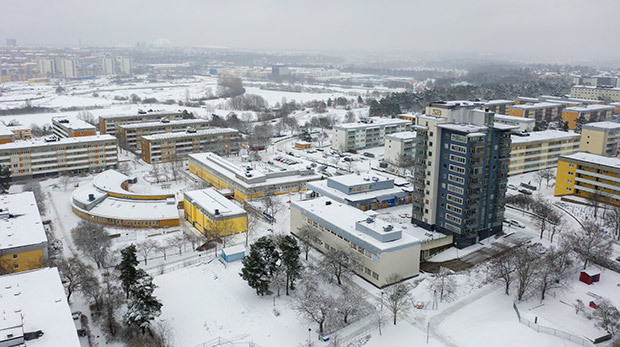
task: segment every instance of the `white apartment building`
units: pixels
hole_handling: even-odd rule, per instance
[[[99,117],[99,130],[101,134],[108,134],[115,135],[117,130],[117,125],[159,121],[162,119],[176,120],[183,119],[183,112],[165,111],[152,111],[148,112],[139,110],[137,114],[103,115]]]
[[[332,148],[341,152],[381,146],[384,145],[386,135],[410,130],[412,126],[411,120],[399,119],[371,117],[355,123],[345,123],[334,126],[332,140]]]
[[[578,152],[581,135],[577,133],[558,131],[557,129],[528,133],[527,136],[521,135],[511,135],[511,142],[509,175],[512,175],[535,171],[557,166],[558,160],[560,155],[568,155]]]
[[[111,75],[116,74],[116,62],[115,58],[111,57],[105,57],[101,59],[102,74],[105,75]]]
[[[314,228],[319,235],[313,245],[323,253],[333,249],[354,250],[357,256],[354,262],[354,269],[355,273],[377,287],[383,287],[392,283],[388,281],[390,275],[395,274],[405,279],[418,275],[421,250],[421,241],[406,229],[421,229],[409,223],[405,224],[392,224],[376,218],[374,214],[369,214],[353,207],[330,199],[326,197],[316,199],[292,202],[290,210],[291,231],[294,235],[298,236],[303,226]]]
[[[52,59],[38,59],[37,62],[37,67],[40,73],[42,74],[49,75],[53,76],[56,72],[56,68],[55,61]]]
[[[536,121],[535,119],[527,118],[512,116],[497,114],[495,114],[494,119],[495,123],[500,123],[518,127],[518,131],[523,132],[532,132],[535,126]]]
[[[64,78],[76,78],[78,77],[77,68],[77,60],[73,59],[62,59],[61,62],[61,72]]]
[[[43,140],[31,140],[8,143],[0,145],[0,165],[9,165],[13,178],[51,175],[66,172],[76,173],[93,170],[97,171],[116,167],[118,159],[117,150],[117,139],[110,135],[89,136],[65,138],[59,138],[53,135]]]
[[[223,155],[237,154],[241,146],[241,139],[239,133],[236,129],[226,128],[212,128],[201,130],[189,129],[185,132],[165,133],[155,135],[141,136],[141,149],[142,159],[149,163],[165,162],[181,160],[186,158],[188,154],[203,152],[211,152]]]
[[[415,143],[416,133],[412,130],[407,132],[402,132],[390,134],[385,136],[384,160],[389,163],[397,166],[401,166],[413,163],[413,158],[415,151]]]
[[[579,85],[575,85],[571,87],[570,95],[574,98],[582,98],[589,99],[602,100],[610,102],[620,102],[620,88],[602,87],[589,86]]]
[[[121,57],[120,62],[120,73],[124,75],[132,75],[133,65],[132,59],[129,57]]]

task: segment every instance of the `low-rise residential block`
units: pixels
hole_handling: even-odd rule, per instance
[[[196,130],[192,128],[182,132],[168,133],[144,136],[141,137],[141,151],[142,159],[148,163],[168,162],[182,160],[186,158],[188,154],[203,152],[213,152],[222,155],[233,155],[239,153],[241,146],[241,138],[238,130],[229,128],[212,128],[201,130]]]
[[[391,134],[410,130],[412,125],[411,121],[403,119],[387,118],[371,117],[355,123],[345,123],[334,126],[332,140],[332,148],[342,152],[367,148],[383,146],[385,141],[385,136]]]
[[[569,129],[573,129],[577,128],[578,119],[582,118],[586,122],[591,122],[606,121],[611,120],[614,110],[614,106],[604,105],[586,105],[588,106],[570,107],[566,108],[562,113],[562,119],[568,123]]]
[[[96,127],[84,121],[77,119],[72,119],[65,117],[53,117],[52,120],[53,133],[57,136],[61,138],[65,138],[87,136],[91,136],[96,135]]]
[[[385,136],[384,155],[384,160],[389,163],[398,166],[405,166],[412,165],[414,152],[415,152],[415,137],[416,135],[414,131],[409,131],[407,132],[402,132],[390,134]]]
[[[579,148],[581,135],[576,133],[553,130],[544,130],[546,131],[533,132],[528,134],[512,135],[512,139],[510,155],[510,165],[509,174],[513,175],[532,171],[536,171],[556,166],[560,155],[565,155],[578,152]]]
[[[125,148],[141,150],[141,137],[144,136],[168,133],[173,133],[184,132],[190,129],[200,130],[208,128],[208,121],[201,119],[191,119],[171,120],[164,118],[157,122],[148,122],[128,124],[122,124],[117,126],[117,136],[119,139],[119,145]]]
[[[581,139],[579,150],[583,152],[607,156],[618,156],[620,153],[620,123],[605,121],[607,122],[598,122],[585,124],[582,126]]]
[[[141,111],[136,114],[103,115],[99,117],[99,128],[100,134],[108,134],[115,135],[117,130],[117,125],[159,121],[162,119],[176,120],[183,119],[186,114],[182,112],[160,111],[153,111],[149,112]]]

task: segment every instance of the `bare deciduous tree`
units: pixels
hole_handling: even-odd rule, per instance
[[[78,224],[72,231],[72,236],[75,244],[85,255],[96,263],[98,268],[104,265],[106,260],[108,257],[111,244],[111,240],[105,231],[103,226],[90,222],[82,220]]]
[[[615,307],[613,303],[606,299],[599,300],[599,306],[592,314],[593,318],[597,321],[597,325],[603,329],[610,332],[611,334],[615,334],[620,331],[620,311]]]
[[[607,226],[612,229],[617,240],[620,240],[620,207],[614,205],[609,209],[608,209],[604,215],[604,220]]]
[[[505,294],[509,295],[510,286],[513,281],[515,277],[515,272],[516,268],[514,258],[515,257],[513,248],[497,255],[491,262],[489,270],[490,270],[490,276],[494,279],[499,279],[503,281],[505,286]]]
[[[396,325],[398,316],[407,310],[410,305],[410,298],[409,294],[411,289],[410,285],[401,281],[402,277],[395,274],[387,276],[386,281],[389,283],[395,283],[385,288],[384,288],[386,308],[392,313],[393,324]]]
[[[317,241],[319,234],[319,230],[308,224],[303,224],[298,234],[301,244],[301,248],[305,255],[305,260],[308,261],[308,255],[313,243]]]
[[[541,263],[538,273],[536,275],[536,283],[541,295],[541,300],[544,300],[546,294],[549,290],[566,286],[566,274],[570,269],[572,262],[568,250],[565,248],[558,248],[551,246],[538,261]]]
[[[431,289],[435,291],[439,292],[440,297],[440,301],[443,302],[444,295],[448,297],[452,295],[456,289],[456,282],[453,276],[453,272],[449,269],[444,267],[440,267],[439,271],[431,276]]]
[[[583,232],[579,231],[569,233],[562,239],[565,243],[564,246],[572,250],[584,263],[583,269],[586,269],[589,262],[595,262],[607,258],[611,254],[612,248],[611,240],[603,233],[602,229],[597,223],[590,221],[586,221],[583,228]]]
[[[535,282],[539,264],[538,260],[544,251],[544,247],[540,244],[537,243],[532,245],[520,247],[515,250],[515,255],[514,259],[515,263],[515,280],[517,284],[517,298],[520,302],[527,290],[529,290]]]
[[[350,249],[334,248],[330,248],[325,254],[325,256],[321,263],[321,267],[328,273],[336,277],[338,285],[342,285],[342,279],[352,273],[352,268],[354,264],[356,256]]]
[[[293,304],[294,309],[309,320],[319,325],[319,334],[324,333],[324,325],[328,318],[333,313],[334,307],[334,301],[332,297],[321,291],[312,283],[307,281],[303,283]]]
[[[72,258],[60,260],[56,265],[60,274],[61,279],[67,291],[67,301],[70,301],[70,298],[73,292],[80,291],[83,285],[90,280],[92,276],[91,274],[93,270],[91,266],[84,264],[79,258],[74,256]]]
[[[144,259],[145,265],[147,265],[148,259],[149,254],[156,249],[158,245],[157,242],[150,238],[147,238],[147,239],[137,245],[137,252],[141,255],[142,255]]]
[[[172,237],[168,238],[166,241],[167,246],[174,247],[172,248],[177,248],[179,252],[179,255],[182,255],[186,242],[186,240],[183,234],[182,233],[178,233]]]

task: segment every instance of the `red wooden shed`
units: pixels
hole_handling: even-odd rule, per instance
[[[580,281],[585,283],[589,285],[600,280],[600,272],[591,270],[583,270],[585,271],[581,271],[579,279]]]

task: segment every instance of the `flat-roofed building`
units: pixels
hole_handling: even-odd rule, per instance
[[[136,114],[103,115],[99,117],[99,128],[100,134],[108,134],[115,135],[117,130],[117,126],[123,124],[132,124],[137,123],[159,121],[162,119],[176,120],[183,119],[184,115],[184,112],[162,111],[156,111],[152,112],[138,111],[138,113]]]
[[[117,135],[121,147],[141,150],[141,137],[144,136],[168,133],[184,132],[188,129],[192,129],[199,130],[208,128],[208,121],[201,119],[186,119],[176,120],[162,119],[158,122],[151,122],[127,124],[122,124],[117,126]]]
[[[571,195],[586,199],[594,198],[603,203],[620,206],[620,160],[616,157],[609,157],[583,152],[579,152],[571,155],[561,156],[558,162],[554,195],[558,196]]]
[[[91,136],[96,135],[96,127],[82,120],[77,119],[73,119],[66,117],[53,117],[52,119],[53,133],[57,136],[63,138],[76,137],[87,136]]]
[[[15,135],[9,128],[2,123],[0,121],[0,144],[4,144],[13,142]]]
[[[12,178],[29,177],[36,177],[68,172],[77,173],[88,171],[97,171],[116,167],[118,160],[117,145],[117,139],[110,135],[101,135],[66,138],[60,138],[52,135],[42,140],[31,140],[8,143],[0,145],[0,165],[9,165]]]
[[[471,110],[480,108],[484,108],[484,102],[478,101],[455,100],[453,101],[444,101],[432,102],[426,107],[425,112],[426,116],[441,117],[446,118],[461,117],[466,114]]]
[[[34,195],[31,191],[15,194],[0,195],[0,274],[25,271],[43,267],[48,265],[48,241]]]
[[[614,110],[614,106],[604,105],[586,105],[588,106],[570,107],[566,108],[562,113],[562,119],[568,123],[569,129],[573,129],[577,128],[578,121],[581,117],[584,121],[590,122],[594,122],[605,121],[611,120]]]
[[[334,126],[332,140],[332,148],[342,152],[367,148],[383,146],[385,141],[385,135],[411,130],[412,123],[410,120],[390,118],[371,117],[355,123],[345,123]]]
[[[230,128],[213,128],[198,130],[191,128],[183,132],[167,133],[144,136],[141,137],[141,151],[142,159],[148,163],[166,162],[182,160],[186,158],[188,154],[203,152],[213,152],[222,155],[227,155],[236,154],[240,151],[241,145],[241,139],[238,130]]]
[[[215,189],[209,188],[205,189],[190,191],[184,193],[184,211],[185,219],[189,221],[193,226],[206,236],[209,234],[215,234],[214,237],[220,237],[230,235],[247,231],[247,212],[242,208],[216,191]]]
[[[188,170],[218,189],[231,189],[235,199],[241,201],[258,198],[271,194],[276,195],[290,193],[305,190],[307,182],[318,180],[322,177],[309,170],[302,170],[271,171],[236,164],[214,153],[197,153],[188,155]]]
[[[7,130],[8,128],[14,135],[14,139],[17,140],[24,140],[31,139],[32,137],[31,130],[29,127],[21,125],[16,125],[14,126],[7,126]]]
[[[494,119],[495,123],[500,123],[518,127],[518,131],[523,132],[532,132],[535,126],[536,120],[527,118],[511,116],[505,115],[495,114]]]
[[[608,104],[609,106],[613,106],[614,108],[614,114],[620,114],[620,102],[613,102]]]
[[[0,346],[28,346],[63,347],[81,347],[80,342],[70,307],[67,301],[65,290],[57,268],[52,267],[14,274],[0,276],[0,296],[2,300],[2,310],[0,314]],[[36,335],[34,339],[26,335]]]
[[[389,223],[371,216],[362,211],[350,206],[337,202],[326,197],[302,201],[291,202],[291,232],[295,235],[299,235],[303,226],[316,229],[318,235],[313,245],[322,252],[326,252],[331,249],[354,250],[357,255],[353,268],[356,274],[376,286],[381,287],[391,284],[388,280],[390,275],[396,274],[405,279],[417,276],[419,272],[421,241],[402,229],[406,227],[417,228],[410,224],[404,225]]]
[[[508,109],[510,107],[515,105],[517,103],[513,100],[504,100],[499,99],[495,100],[490,100],[485,102],[483,106],[480,107],[480,109],[485,110],[487,110],[496,114],[507,115]]]
[[[579,151],[606,156],[618,156],[620,152],[620,123],[605,121],[607,122],[597,122],[585,124],[582,127]]]
[[[401,178],[396,184],[395,179],[378,174],[362,173],[364,174],[353,174],[331,177],[326,180],[315,181],[307,183],[307,188],[321,195],[357,208],[365,211],[370,209],[374,210],[412,203],[412,189],[409,183]]]
[[[620,88],[614,87],[598,87],[594,86],[574,85],[571,88],[570,96],[574,98],[582,98],[600,100],[606,102],[620,102]]]
[[[518,117],[528,118],[538,120],[544,120],[548,122],[559,120],[562,114],[563,106],[558,103],[546,102],[535,102],[537,103],[518,104],[508,108],[508,115]]]
[[[88,221],[95,223],[120,227],[141,228],[156,228],[176,226],[180,224],[178,209],[174,193],[153,190],[150,186],[140,186],[136,177],[130,177],[113,170],[107,170],[95,177],[90,184],[85,185],[74,191],[72,195],[72,210],[77,216]]]
[[[578,152],[581,135],[576,133],[553,130],[546,130],[544,131],[534,132],[527,134],[512,135],[511,139],[510,162],[509,175],[521,174],[527,172],[536,171],[556,166],[560,155],[572,154]]]
[[[398,166],[411,166],[414,159],[413,157],[415,150],[415,139],[416,133],[412,130],[407,132],[402,132],[390,134],[385,136],[384,155],[384,160],[391,164]]]

